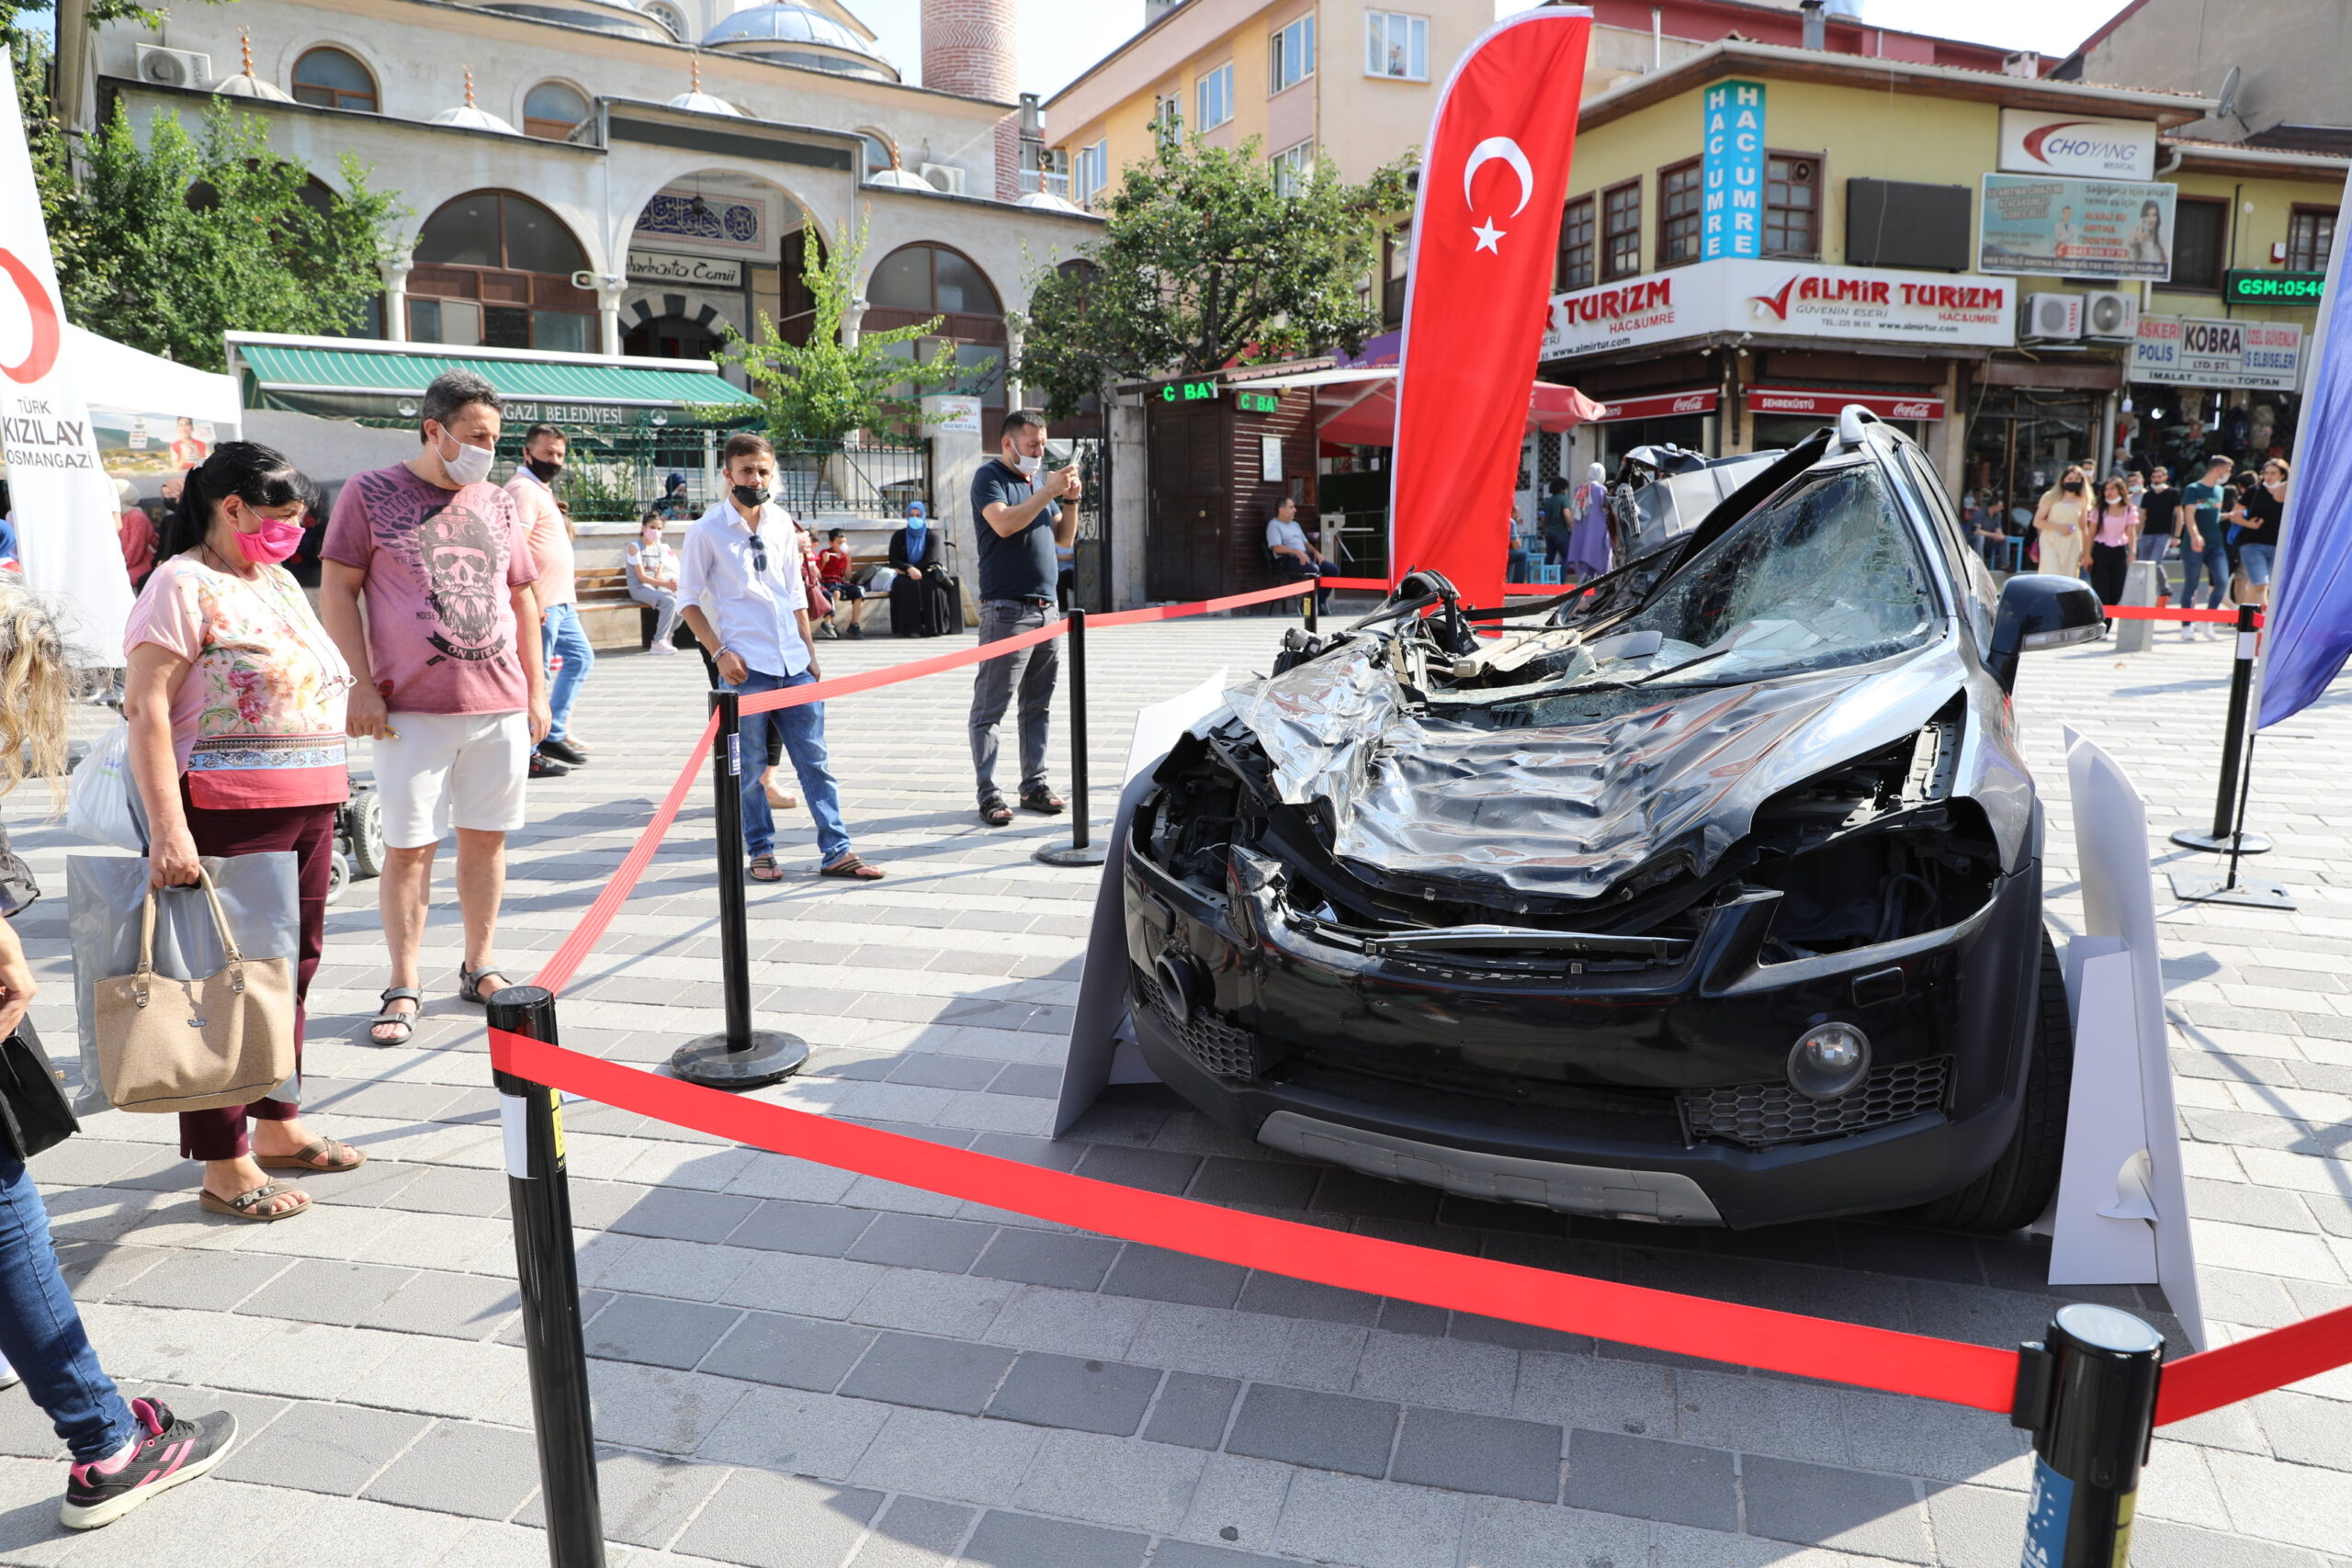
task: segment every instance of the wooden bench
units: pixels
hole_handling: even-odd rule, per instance
[[[576,610],[592,649],[650,649],[658,616],[653,609],[630,597],[626,567],[584,567],[576,569],[574,576]],[[676,639],[682,648],[692,640],[682,621]]]

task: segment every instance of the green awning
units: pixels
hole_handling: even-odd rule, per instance
[[[344,419],[406,424],[414,418],[413,402],[435,377],[451,369],[480,373],[502,394],[510,425],[543,422],[576,428],[662,426],[729,428],[756,421],[759,400],[718,375],[655,366],[644,367],[558,358],[543,360],[468,355],[461,351],[360,351],[247,342],[235,344],[249,407],[274,408]]]

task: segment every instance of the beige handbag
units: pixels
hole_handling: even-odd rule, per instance
[[[291,959],[248,960],[242,955],[228,928],[225,913],[209,873],[198,874],[226,959],[220,971],[195,980],[155,976],[153,965],[157,891],[149,889],[143,906],[140,962],[133,975],[98,979],[94,986],[95,1031],[103,1086],[115,1107],[135,1112],[178,1112],[246,1104],[265,1097],[295,1071],[294,977]]]

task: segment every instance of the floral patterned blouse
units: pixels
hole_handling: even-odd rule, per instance
[[[169,558],[157,567],[132,608],[125,631],[125,648],[154,643],[191,665],[172,704],[174,750],[193,805],[211,810],[340,804],[347,797],[345,694],[352,682],[347,666],[312,613],[300,586],[282,567],[267,566],[249,580],[215,569],[194,550]]]

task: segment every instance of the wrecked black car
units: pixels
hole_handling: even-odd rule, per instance
[[[1120,845],[1131,1011],[1139,1051],[1164,1081],[1222,1124],[1272,1148],[1451,1192],[1627,1220],[1740,1226],[1906,1208],[1931,1223],[1987,1230],[2030,1224],[2055,1190],[2073,1054],[2064,988],[2041,909],[2042,813],[2016,741],[2008,694],[2020,651],[2097,636],[2098,603],[2073,579],[2016,577],[1998,594],[1919,447],[1856,408],[1749,478],[1669,547],[1560,598],[1510,611],[1464,607],[1442,578],[1408,578],[1382,610],[1323,642],[1291,637],[1272,677],[1237,687],[1164,758]]]

